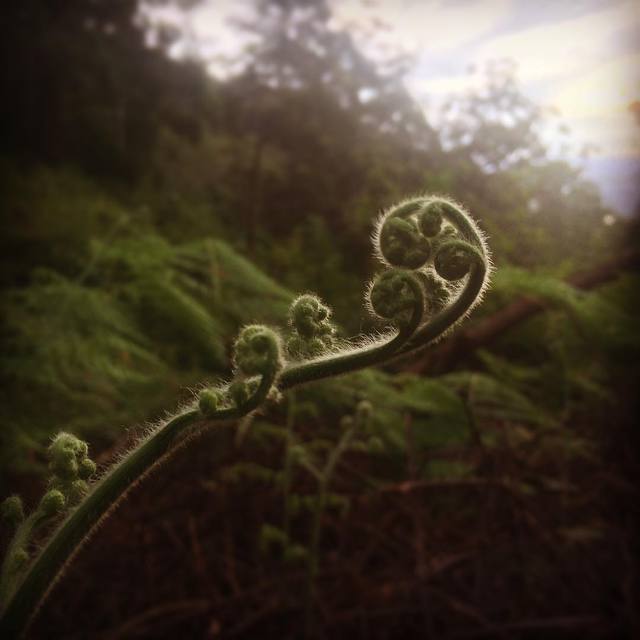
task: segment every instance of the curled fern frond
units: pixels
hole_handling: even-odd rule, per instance
[[[253,413],[269,398],[278,398],[279,392],[298,385],[376,365],[425,347],[455,326],[479,302],[488,284],[491,268],[489,253],[483,234],[463,207],[448,198],[422,196],[403,201],[380,216],[374,236],[375,250],[385,269],[374,279],[365,296],[369,309],[389,327],[374,336],[337,343],[330,309],[316,295],[304,294],[295,300],[288,313],[291,332],[286,348],[292,360],[287,363],[282,339],[276,330],[256,324],[243,328],[234,344],[234,377],[232,382],[201,390],[194,405],[154,428],[95,484],[88,483],[96,467],[87,456],[87,445],[66,432],[57,436],[49,449],[53,478],[37,509],[25,519],[20,501],[15,496],[4,502],[3,513],[17,528],[0,576],[0,636],[19,637],[62,569],[103,518],[130,488],[174,450],[184,432],[211,424],[233,423]],[[28,539],[34,529],[71,506],[77,504],[29,567]],[[346,431],[324,474],[328,478],[343,448],[348,445],[353,433],[368,422],[371,408],[363,404],[345,426]],[[315,474],[320,473],[304,455],[300,461]]]
[[[370,308],[374,314],[386,320],[391,320],[397,326],[406,326],[417,323],[424,314],[424,294],[419,281],[411,272],[401,269],[393,268],[382,273],[372,282],[367,295]]]
[[[389,265],[412,269],[416,269],[424,265],[430,257],[431,247],[429,240],[424,236],[419,228],[415,219],[411,218],[407,219],[410,214],[415,213],[413,209],[405,207],[399,212],[394,212],[389,215],[380,231],[379,240],[379,248],[380,254]]]
[[[26,518],[21,498],[17,496],[11,496],[4,501],[1,509],[3,518],[13,525],[15,532],[7,550],[0,574],[0,604],[4,604],[13,594],[28,566],[30,555],[29,551],[33,536],[36,532],[83,498],[88,488],[86,480],[95,473],[96,466],[88,456],[88,445],[69,433],[60,433],[55,437],[48,450],[52,475],[49,481],[49,488],[44,494],[35,509]]]
[[[263,325],[250,325],[243,328],[235,342],[233,360],[236,376],[228,385],[215,388],[207,388],[200,391],[198,398],[198,413],[203,417],[213,420],[240,418],[254,411],[268,397],[274,397],[278,394],[274,387],[278,375],[285,363],[282,341],[277,332]]]
[[[446,207],[445,201],[439,200],[433,200],[425,203],[420,209],[416,215],[418,227],[424,236],[430,238],[438,235],[441,230],[444,219],[444,211]]]
[[[53,474],[50,483],[51,490],[50,494],[60,494],[64,503],[72,505],[80,501],[88,490],[87,480],[95,473],[96,469],[95,463],[88,458],[88,445],[71,434],[63,432],[57,435],[49,448],[49,454],[51,461],[49,467]],[[52,503],[56,500],[51,498]]]
[[[440,245],[434,259],[434,267],[437,274],[447,281],[456,281],[462,279],[467,275],[474,264],[481,267],[482,261],[482,256],[476,247],[462,240],[450,240]]]
[[[241,373],[247,376],[260,375],[273,375],[283,368],[284,364],[283,351],[280,336],[270,328],[260,325],[250,325],[243,329],[236,340],[234,347],[234,365]]]
[[[287,347],[290,354],[295,357],[310,357],[317,356],[328,350],[334,345],[336,329],[330,318],[332,313],[331,309],[321,301],[319,297],[311,294],[305,294],[296,298],[289,309],[289,322],[293,332],[287,343]]]
[[[200,412],[202,413],[204,417],[213,417],[220,407],[222,395],[219,391],[210,389],[205,389],[200,392],[199,397],[198,404]]]
[[[480,300],[488,285],[491,269],[490,255],[484,236],[470,215],[462,206],[447,198],[423,196],[406,200],[388,210],[379,218],[373,237],[375,253],[386,268],[370,285],[365,296],[367,304],[373,314],[389,322],[396,331],[365,339],[341,349],[327,349],[322,355],[314,351],[306,361],[290,363],[283,371],[278,382],[281,390],[309,381],[344,373],[392,359],[424,347],[444,335],[463,319]]]

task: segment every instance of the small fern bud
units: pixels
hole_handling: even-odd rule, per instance
[[[254,393],[257,387],[257,381],[253,380],[235,380],[229,387],[229,396],[236,407],[242,407]]]
[[[295,334],[287,342],[288,351],[293,355],[308,357],[320,355],[333,345],[336,329],[330,319],[332,310],[322,302],[316,295],[305,294],[296,298],[289,309],[289,321]]]
[[[16,527],[22,523],[24,519],[24,512],[22,500],[19,496],[15,495],[7,498],[3,501],[0,511],[3,520],[7,521],[11,526]]]
[[[61,432],[55,437],[48,450],[50,459],[50,467],[53,473],[61,479],[72,480],[78,476],[78,463],[84,459],[88,452],[87,444],[72,435],[64,432]]]
[[[437,273],[446,280],[451,281],[459,280],[467,275],[472,265],[482,259],[477,250],[466,242],[459,240],[452,240],[442,244],[439,248],[434,260],[434,266]]]
[[[68,489],[67,494],[68,500],[70,505],[74,505],[81,501],[83,497],[87,494],[88,490],[88,483],[83,480],[74,480]]]
[[[418,227],[424,236],[431,238],[437,235],[441,229],[443,221],[443,208],[446,204],[442,201],[436,200],[427,202],[417,214]]]
[[[71,480],[78,476],[78,464],[74,453],[69,451],[58,451],[52,459],[50,463],[49,467],[53,474],[58,477],[67,480]]]
[[[413,219],[404,219],[391,213],[383,222],[379,234],[379,245],[380,253],[390,265],[410,269],[416,269],[424,265],[428,260],[431,254],[431,247],[428,239],[424,237]]]
[[[317,296],[309,294],[305,294],[298,297],[292,304],[289,311],[290,322],[293,327],[300,337],[307,339],[323,336],[331,336],[335,330],[330,321],[331,313],[331,309],[322,302]]]
[[[96,465],[91,459],[87,457],[80,462],[78,466],[78,475],[80,479],[84,480],[88,480],[91,476],[95,474],[96,470]]]
[[[369,288],[368,299],[371,308],[375,314],[382,318],[400,323],[407,323],[412,315],[416,305],[423,306],[423,297],[418,294],[421,290],[418,280],[411,272],[400,269],[390,269],[378,275]]]
[[[38,510],[43,517],[48,518],[55,515],[63,510],[66,502],[65,497],[62,492],[56,489],[51,489],[44,494],[39,504]]]
[[[220,405],[221,397],[219,392],[209,389],[205,389],[200,392],[199,397],[198,404],[200,412],[206,417],[210,417],[218,411]]]
[[[241,373],[248,376],[259,375],[268,375],[278,371],[284,366],[280,336],[275,331],[262,325],[251,325],[242,329],[234,345],[234,364]]]

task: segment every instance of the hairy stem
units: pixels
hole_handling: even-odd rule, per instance
[[[13,566],[17,555],[21,550],[25,551],[32,533],[42,519],[42,515],[39,511],[35,511],[26,518],[18,527],[8,547],[0,575],[0,602],[4,602],[9,598],[17,580],[18,567]]]
[[[204,418],[199,410],[190,410],[172,419],[136,447],[95,484],[89,494],[59,527],[35,560],[4,610],[0,622],[0,638],[18,638],[24,633],[32,617],[67,563],[96,528],[100,521],[119,501],[135,483],[151,471],[161,458],[170,453],[177,438],[187,429]],[[256,392],[240,407],[222,409],[207,420],[218,422],[238,419],[256,409],[265,399],[273,384],[276,372],[271,375],[264,375]]]
[[[0,623],[0,635],[5,638],[19,637],[66,562],[71,558],[101,519],[139,478],[147,472],[166,453],[177,436],[201,417],[198,411],[190,411],[173,419],[138,447],[96,484],[91,492],[61,525],[36,559],[5,610]]]

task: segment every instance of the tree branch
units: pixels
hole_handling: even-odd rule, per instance
[[[539,299],[529,296],[523,296],[492,315],[483,319],[466,329],[459,331],[443,342],[431,349],[420,359],[413,362],[406,370],[412,373],[442,373],[450,370],[465,356],[476,349],[486,346],[513,327],[545,309],[544,303]],[[636,250],[629,250],[620,254],[590,271],[577,273],[567,279],[567,283],[578,289],[589,290],[614,279],[624,270],[640,268],[640,252]]]

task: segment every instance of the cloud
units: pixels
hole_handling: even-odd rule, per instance
[[[630,103],[640,97],[640,54],[636,53],[618,57],[608,62],[601,63],[594,68],[587,68],[573,79],[563,84],[557,92],[551,96],[550,102],[559,108],[562,116],[570,121],[574,134],[583,139],[588,140],[599,146],[598,153],[602,154],[631,155],[640,154],[640,129],[635,123],[629,110]]]
[[[616,5],[598,9],[576,18],[547,22],[542,26],[525,28],[493,38],[486,38],[480,45],[460,51],[466,62],[481,68],[483,62],[504,58],[514,59],[518,65],[518,77],[526,94],[543,103],[557,107],[563,120],[571,126],[573,140],[579,144],[590,143],[597,145],[597,155],[640,155],[640,131],[628,110],[628,104],[640,98],[640,53],[623,53],[627,42],[626,35],[640,29],[640,13],[633,4],[625,1]],[[424,59],[407,77],[407,85],[415,96],[423,103],[428,114],[437,117],[437,108],[447,94],[458,94],[481,87],[483,82],[482,73],[450,73],[451,69],[431,65]],[[551,124],[547,133],[551,146],[554,140],[554,128]]]
[[[632,118],[630,114],[620,114],[606,117],[584,118],[570,120],[572,137],[582,142],[587,142],[597,146],[594,150],[594,156],[640,156],[640,131]]]
[[[514,0],[457,1],[447,0],[387,0],[364,2],[357,0],[333,0],[332,7],[336,27],[353,29],[369,23],[378,25],[377,39],[391,41],[396,45],[401,45],[405,51],[416,52],[450,52],[472,42],[495,29],[509,14]],[[365,41],[363,45],[368,48]]]
[[[254,4],[249,0],[207,0],[189,9],[181,9],[175,5],[158,6],[142,3],[139,10],[151,26],[172,25],[180,30],[181,36],[168,51],[171,57],[182,58],[192,53],[197,56],[209,61],[209,70],[216,75],[228,75],[228,70],[225,65],[217,64],[215,56],[237,57],[252,39],[250,35],[231,27],[230,20],[238,18],[252,18],[255,13]],[[156,44],[152,28],[147,37],[151,44]]]
[[[619,57],[608,62],[602,63],[594,68],[588,68],[564,85],[552,98],[553,104],[559,108],[564,115],[576,118],[609,117],[627,112],[628,106],[633,100],[640,98],[640,52]]]
[[[620,34],[640,27],[640,14],[635,7],[635,0],[631,0],[572,19],[521,30],[490,40],[476,51],[474,57],[478,62],[492,59],[511,58],[517,61],[521,79],[526,82],[530,81],[570,76],[577,73],[581,73],[592,64],[599,64],[601,60],[610,56]]]
[[[441,75],[425,78],[420,78],[410,79],[410,85],[413,92],[417,95],[436,96],[462,93],[468,90],[479,89],[483,87],[484,83],[484,78],[478,73],[466,73],[454,75]]]

